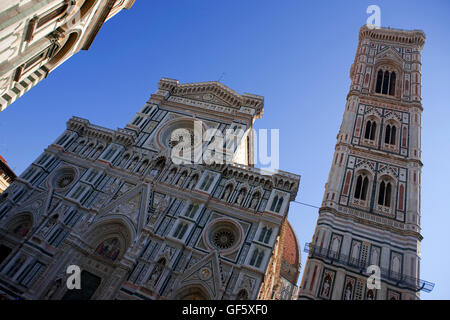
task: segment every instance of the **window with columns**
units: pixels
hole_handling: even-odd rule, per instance
[[[380,93],[382,94],[394,96],[395,95],[396,83],[396,72],[394,71],[384,70],[380,69],[377,74],[375,90],[376,93]]]
[[[390,207],[391,205],[392,191],[392,185],[391,181],[382,179],[379,186],[378,197],[378,204],[386,207]]]
[[[385,136],[384,140],[385,144],[394,145],[392,146],[396,145],[396,141],[397,127],[393,124],[387,124],[385,128]]]
[[[366,123],[364,138],[370,140],[375,141],[377,128],[377,124],[375,120],[368,120]]]

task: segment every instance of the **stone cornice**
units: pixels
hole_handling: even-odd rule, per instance
[[[359,37],[360,42],[364,39],[368,38],[374,40],[397,43],[402,45],[417,46],[421,51],[424,45],[426,37],[424,32],[421,30],[408,30],[389,28],[379,28],[369,29],[366,24],[360,28]]]
[[[406,158],[402,156],[385,152],[382,150],[373,150],[367,147],[357,146],[343,142],[337,142],[335,148],[339,146],[344,146],[350,148],[350,155],[357,155],[362,154],[372,156],[372,159],[377,161],[386,162],[387,159],[393,163],[397,165],[406,167],[410,163],[415,163],[422,167],[423,165],[422,161],[418,159],[414,159]]]
[[[411,236],[418,239],[420,242],[424,237],[418,232],[406,230],[406,224],[386,217],[381,217],[368,212],[364,212],[351,208],[345,207],[348,212],[344,213],[339,211],[334,208],[326,206],[322,206],[319,210],[319,214],[322,213],[330,213],[342,218],[347,219],[351,219],[358,223],[384,230],[388,230],[397,234],[404,236]],[[377,219],[383,222],[376,222]]]
[[[208,92],[213,93],[218,97],[228,103],[232,108],[241,109],[241,107],[246,107],[255,109],[255,116],[260,117],[262,116],[264,109],[264,97],[257,95],[246,93],[241,95],[228,87],[217,81],[190,83],[180,84],[178,80],[166,78],[162,78],[157,85],[160,90],[165,90],[169,91],[171,95],[177,95],[179,96],[189,94],[204,93]]]
[[[137,136],[136,133],[123,129],[112,130],[99,126],[91,124],[88,120],[82,118],[76,117],[72,117],[67,123],[67,129],[73,131],[77,132],[81,136],[87,136],[102,140],[108,142],[108,143],[113,142],[127,146],[133,145]]]
[[[398,99],[394,99],[386,97],[372,95],[363,93],[355,90],[351,90],[347,95],[347,101],[351,96],[356,96],[360,99],[361,103],[369,104],[370,105],[382,107],[382,105],[386,105],[388,107],[399,111],[408,112],[410,108],[417,108],[421,111],[423,111],[422,103],[418,102],[411,102],[403,100]],[[372,102],[376,102],[375,104]]]

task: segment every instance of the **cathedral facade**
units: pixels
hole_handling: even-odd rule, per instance
[[[52,71],[77,52],[81,50],[88,50],[103,24],[123,9],[129,9],[133,4],[135,0],[31,0],[27,1],[19,0],[9,0],[0,2],[0,112],[6,108],[48,75]]]
[[[313,239],[305,248],[309,254],[302,280],[299,299],[391,300],[408,299],[418,299],[420,290],[430,291],[434,285],[419,278],[421,230],[420,226],[421,150],[421,51],[425,42],[425,34],[419,30],[410,31],[384,28],[371,29],[364,25],[359,32],[359,41],[355,59],[350,71],[351,82],[341,126],[338,135],[331,167]]]
[[[50,299],[55,300],[106,299],[290,299],[294,295],[300,266],[299,244],[287,219],[289,203],[295,199],[301,178],[297,175],[281,171],[270,173],[254,167],[253,122],[263,114],[264,100],[260,95],[239,94],[218,82],[181,84],[176,80],[162,78],[158,85],[158,89],[123,129],[112,130],[91,124],[88,120],[74,117],[67,122],[67,128],[24,172],[5,192],[0,201],[0,294],[9,299]],[[195,152],[187,158],[194,161],[179,162],[187,149],[177,149],[180,145],[196,148],[209,155],[208,161],[199,161]],[[81,289],[69,289],[66,282],[73,266],[81,271]],[[211,128],[215,134],[205,135]],[[236,143],[228,143],[229,136]],[[227,141],[219,137],[223,134]]]

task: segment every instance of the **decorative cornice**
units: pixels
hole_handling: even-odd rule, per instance
[[[391,42],[398,43],[404,45],[417,45],[421,51],[424,45],[426,37],[424,32],[421,30],[407,30],[391,28],[380,28],[368,29],[367,25],[363,25],[360,29],[359,36],[360,41],[368,38],[373,40],[377,40],[385,42]]]
[[[421,241],[424,237],[418,232],[409,230],[405,230],[406,224],[386,217],[382,217],[371,213],[361,211],[343,206],[347,209],[348,213],[343,213],[339,211],[334,208],[326,206],[322,206],[319,210],[319,214],[322,213],[330,213],[342,218],[347,219],[351,219],[358,223],[384,230],[388,230],[400,235],[407,236],[411,236]],[[375,222],[377,219],[383,222]],[[369,217],[372,220],[368,220]]]
[[[255,114],[258,118],[262,116],[264,109],[264,97],[257,95],[247,93],[239,94],[228,87],[217,81],[190,83],[180,84],[178,80],[167,78],[162,78],[158,84],[158,89],[169,91],[171,95],[181,95],[203,93],[210,92],[215,94],[219,98],[230,104],[232,108],[240,109],[244,107],[255,109]]]

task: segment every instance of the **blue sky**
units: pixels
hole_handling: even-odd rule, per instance
[[[133,8],[121,13],[105,24],[89,51],[79,53],[56,70],[46,79],[0,114],[0,153],[18,175],[65,129],[65,122],[73,115],[88,119],[95,124],[114,129],[125,125],[155,90],[161,76],[175,78],[184,83],[218,80],[236,91],[263,95],[265,99],[264,117],[256,122],[256,128],[280,128],[280,169],[303,175],[297,200],[315,205],[320,205],[350,84],[349,73],[356,49],[359,29],[367,20],[366,8],[373,3],[381,7],[381,26],[408,29],[423,29],[427,37],[422,63],[423,126],[422,233],[424,237],[422,244],[421,278],[436,283],[434,292],[421,294],[422,299],[450,299],[450,279],[446,270],[450,263],[447,247],[450,240],[446,182],[450,181],[450,175],[444,166],[450,155],[448,126],[450,93],[447,76],[450,72],[449,46],[450,1],[297,1],[233,0],[225,1],[203,0],[137,0]],[[316,209],[292,203],[289,216],[302,246],[311,240],[318,214]],[[302,265],[305,266],[306,254],[302,252]]]

